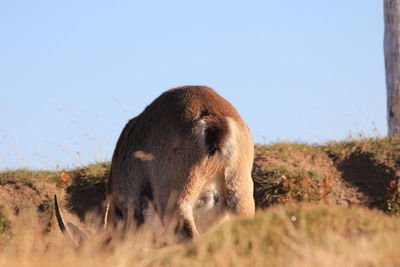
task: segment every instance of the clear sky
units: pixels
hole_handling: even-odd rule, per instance
[[[347,139],[349,135],[382,136],[386,135],[386,96],[383,51],[383,0],[303,0],[238,0],[102,1],[98,0],[38,1],[0,0],[0,169],[24,167],[51,169],[76,166],[110,159],[117,139],[125,123],[140,112],[158,95],[169,88],[189,84],[209,85],[234,105],[250,127],[255,141],[261,143],[280,141],[322,142]]]

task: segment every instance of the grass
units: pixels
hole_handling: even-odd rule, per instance
[[[6,184],[9,183],[16,183],[18,182],[26,184],[33,184],[40,181],[49,182],[53,182],[57,181],[58,177],[56,172],[48,171],[34,171],[27,169],[18,169],[16,170],[9,170],[0,172],[0,185]]]
[[[279,143],[266,146],[256,146],[256,158],[253,173],[255,184],[255,198],[259,207],[265,208],[275,204],[281,204],[290,201],[315,202],[345,202],[349,198],[345,194],[352,189],[358,192],[357,198],[361,204],[381,209],[390,213],[400,215],[400,138],[372,138],[374,139],[350,140],[342,142],[333,142],[323,145],[313,145],[294,143]]]
[[[56,261],[58,266],[80,265],[85,266],[118,266],[397,266],[400,262],[398,251],[400,244],[400,218],[386,215],[384,213],[363,208],[346,208],[338,206],[303,204],[288,204],[276,206],[265,212],[259,212],[254,219],[232,219],[211,233],[185,244],[156,249],[139,234],[131,236],[120,242],[116,250],[105,250],[98,247],[98,239],[95,238],[77,252],[67,245],[57,242],[52,244],[31,242],[35,237],[35,232],[27,229],[23,237],[14,238],[8,247],[0,253],[0,266],[53,266]]]
[[[295,171],[291,171],[285,168],[279,167],[281,168],[275,168],[258,171],[257,175],[254,179],[255,183],[255,197],[258,207],[265,208],[277,204],[282,204],[292,200],[306,202],[321,202],[325,196],[330,193],[330,189],[328,180],[323,180],[317,173],[300,168]]]
[[[354,153],[369,153],[372,158],[380,162],[384,163],[390,167],[398,167],[400,162],[400,137],[388,137],[386,138],[372,138],[357,140],[352,140],[344,142],[331,142],[326,145],[324,150],[336,160],[342,160]]]
[[[34,171],[27,169],[23,169],[0,171],[0,185],[10,183],[14,183],[33,184],[40,182],[57,183],[58,186],[63,188],[73,184],[73,183],[79,186],[95,184],[100,182],[104,182],[108,175],[110,165],[109,161],[104,163],[98,163],[89,165],[85,167],[77,168],[69,170],[55,171]]]
[[[55,261],[60,266],[82,265],[93,266],[251,266],[400,266],[400,226],[400,160],[400,138],[384,138],[380,139],[350,140],[343,142],[333,142],[322,145],[315,145],[296,143],[277,143],[265,146],[257,145],[253,176],[255,184],[255,198],[258,209],[257,216],[253,219],[236,218],[227,222],[211,233],[187,243],[158,249],[145,236],[145,232],[130,236],[118,243],[115,250],[102,250],[98,245],[102,237],[95,237],[77,252],[66,243],[56,227],[53,214],[54,204],[52,197],[55,191],[64,194],[65,209],[83,219],[86,212],[98,205],[104,197],[105,183],[110,167],[110,163],[99,163],[76,169],[57,171],[40,171],[18,170],[0,172],[0,190],[26,190],[34,187],[40,198],[32,209],[23,209],[17,214],[12,213],[15,207],[33,206],[29,202],[10,200],[16,206],[6,209],[7,202],[0,211],[0,266],[54,266]],[[52,187],[41,187],[43,183]]]
[[[10,229],[11,225],[11,224],[7,217],[5,213],[4,208],[3,206],[0,206],[0,233],[4,233]]]

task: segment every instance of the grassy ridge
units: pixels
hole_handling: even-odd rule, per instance
[[[400,186],[399,182],[400,172],[400,138],[374,138],[376,139],[354,140],[339,142],[333,142],[323,145],[314,145],[294,143],[277,143],[269,145],[257,145],[255,149],[255,161],[252,175],[255,183],[255,198],[258,207],[265,208],[275,204],[282,204],[289,201],[335,203],[361,204],[396,214],[400,214]],[[36,182],[46,182],[56,184],[58,188],[65,188],[69,193],[77,191],[85,191],[86,198],[104,193],[105,187],[105,181],[108,175],[110,164],[108,162],[94,164],[80,168],[55,172],[47,171],[14,170],[0,172],[0,185],[10,183],[21,183],[34,186]]]
[[[291,201],[354,205],[362,205],[383,210],[393,214],[400,214],[400,186],[399,181],[400,171],[400,138],[385,138],[381,139],[353,140],[344,142],[332,142],[325,145],[315,145],[284,143],[273,144],[268,146],[256,146],[256,156],[253,171],[253,178],[255,182],[255,198],[258,206],[262,208]]]
[[[293,143],[278,143],[265,146],[257,145],[253,174],[256,204],[259,209],[255,220],[235,219],[224,224],[214,232],[187,244],[154,250],[141,235],[130,237],[119,245],[117,251],[99,251],[95,241],[77,254],[69,247],[62,244],[63,240],[54,224],[52,197],[54,191],[64,195],[64,204],[71,213],[82,219],[87,211],[95,208],[104,199],[105,183],[110,163],[100,163],[81,168],[54,172],[21,170],[0,172],[0,229],[0,242],[4,248],[0,253],[0,266],[53,266],[55,261],[61,266],[79,265],[98,266],[153,266],[189,266],[247,266],[251,265],[274,266],[400,266],[400,217],[394,215],[400,215],[400,138],[383,138],[383,139],[351,140],[344,142],[334,142],[323,145],[313,145]],[[37,218],[36,226],[26,234],[27,220],[31,224],[32,218]],[[25,214],[22,206],[31,206]]]

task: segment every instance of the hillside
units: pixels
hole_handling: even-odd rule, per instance
[[[118,253],[106,253],[98,254],[95,246],[88,246],[72,258],[73,250],[65,244],[55,222],[53,194],[57,193],[61,198],[67,218],[79,223],[89,211],[101,212],[101,203],[104,199],[105,183],[110,163],[99,163],[71,170],[51,171],[12,170],[0,172],[0,266],[52,266],[52,260],[58,260],[62,266],[79,263],[84,265],[109,266],[112,262],[119,266],[128,266],[131,261],[139,266],[158,265],[212,265],[221,266],[244,265],[270,265],[285,266],[289,264],[309,266],[342,266],[377,265],[394,266],[400,264],[398,249],[400,240],[400,206],[400,187],[398,179],[400,175],[400,138],[385,138],[383,139],[353,140],[317,145],[290,143],[277,143],[269,145],[257,145],[253,174],[255,185],[255,197],[259,215],[253,220],[232,220],[207,236],[184,245],[155,250],[143,245],[144,240],[136,236],[120,245]]]

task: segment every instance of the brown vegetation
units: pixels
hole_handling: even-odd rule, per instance
[[[229,266],[233,265],[310,266],[395,266],[400,264],[400,255],[398,251],[400,236],[400,217],[400,202],[399,169],[400,159],[400,139],[394,138],[355,140],[317,145],[282,143],[256,147],[256,156],[253,171],[256,203],[259,209],[258,214],[254,220],[240,219],[229,221],[210,234],[183,245],[157,249],[143,236],[145,232],[128,237],[118,245],[116,250],[100,252],[95,239],[78,252],[66,244],[55,222],[53,194],[57,193],[61,198],[66,217],[79,224],[91,210],[100,210],[105,193],[105,181],[108,175],[109,163],[100,163],[77,169],[53,172],[24,170],[4,171],[0,173],[0,266],[54,266],[56,261],[59,266],[76,265],[117,266],[200,265]]]

